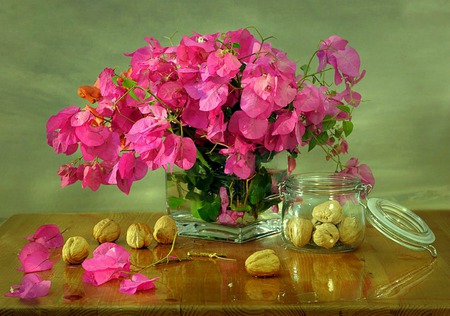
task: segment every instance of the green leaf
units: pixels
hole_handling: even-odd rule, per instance
[[[136,82],[129,78],[125,77],[123,80],[122,85],[123,87],[128,88],[132,88],[136,86]]]
[[[129,95],[134,99],[139,102],[141,102],[140,98],[135,94],[134,89],[133,90],[129,90]]]
[[[180,206],[186,202],[186,200],[185,199],[173,196],[169,196],[168,198],[168,202],[170,209],[176,209]]]
[[[351,109],[347,106],[342,105],[338,105],[337,108],[347,113],[350,113],[351,111]]]
[[[219,214],[221,205],[220,197],[218,195],[217,197],[211,200],[211,198],[207,198],[206,200],[198,201],[197,200],[196,207],[196,212],[201,219],[208,222],[214,222],[217,218]]]
[[[310,143],[309,141],[308,151],[311,151],[317,144],[317,142],[315,138],[311,138]]]
[[[346,137],[348,137],[351,133],[353,130],[353,123],[350,121],[343,121],[343,129]]]
[[[147,90],[144,97],[144,101],[145,100],[151,97],[152,96]]]
[[[249,195],[249,201],[254,205],[261,203],[267,194],[270,193],[271,187],[272,182],[271,181],[270,175],[266,172],[262,173],[260,173],[256,175],[253,179],[250,184]]]
[[[323,123],[322,122],[322,127],[323,131],[326,131],[334,127],[336,123],[336,120],[329,118],[325,117]]]
[[[114,85],[119,86],[118,82],[119,76],[116,75],[112,77],[112,82],[113,80]]]
[[[199,161],[206,167],[209,169],[211,169],[210,165],[208,163],[205,159],[201,152],[198,149],[196,155],[196,156]]]
[[[302,140],[304,141],[308,141],[312,136],[313,134],[311,130],[307,129],[306,130],[303,136],[302,135]]]
[[[305,73],[307,71],[308,67],[308,65],[306,64],[303,65],[299,68]]]
[[[327,132],[324,132],[320,133],[317,137],[318,144],[322,144],[321,145],[326,143],[327,142],[329,137]]]
[[[241,45],[238,43],[236,42],[232,44],[232,47],[235,48],[241,48]]]

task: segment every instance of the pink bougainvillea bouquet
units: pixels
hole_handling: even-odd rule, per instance
[[[120,190],[128,194],[133,182],[142,179],[149,170],[164,168],[170,177],[174,167],[185,171],[175,179],[186,184],[186,193],[168,200],[170,207],[179,207],[189,199],[193,214],[203,220],[235,225],[247,212],[255,215],[280,201],[265,198],[274,191],[274,174],[264,166],[279,152],[288,153],[287,171],[291,173],[300,154],[319,146],[325,151],[325,159],[336,162],[336,172],[353,173],[359,175],[364,183],[373,184],[374,180],[369,168],[353,157],[345,164],[340,158],[349,148],[345,139],[353,130],[352,112],[360,103],[362,96],[353,89],[366,73],[360,69],[360,58],[355,49],[348,45],[348,41],[334,35],[321,41],[308,62],[299,68],[284,52],[273,47],[268,38],[256,37],[246,28],[224,33],[198,34],[182,37],[178,45],[162,46],[155,38],[146,38],[147,44],[126,56],[131,57],[129,68],[122,70],[105,68],[92,85],[81,86],[77,93],[89,102],[84,108],[71,105],[50,118],[47,124],[47,142],[57,153],[78,154],[78,158],[60,167],[58,171],[63,187],[81,181],[83,188],[88,187],[95,191],[102,185],[117,185]],[[318,67],[313,70],[312,61],[318,57]]]

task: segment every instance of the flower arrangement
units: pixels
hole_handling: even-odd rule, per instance
[[[122,72],[106,67],[92,86],[81,86],[77,93],[89,102],[84,108],[69,106],[50,118],[47,123],[47,142],[56,152],[71,155],[81,151],[81,157],[60,167],[58,171],[63,187],[81,181],[82,187],[96,190],[103,184],[116,186],[127,195],[133,182],[142,179],[148,171],[163,168],[171,173],[175,165],[185,171],[180,180],[187,184],[188,192],[183,197],[170,200],[171,207],[177,207],[188,199],[195,202],[190,205],[194,214],[205,220],[231,224],[235,223],[246,213],[256,214],[278,203],[264,198],[273,193],[273,174],[263,166],[281,151],[288,154],[287,170],[292,173],[297,158],[303,147],[309,151],[316,147],[324,149],[326,159],[336,162],[336,171],[358,174],[364,182],[373,184],[374,180],[369,168],[353,158],[345,165],[340,156],[348,152],[348,144],[345,138],[353,131],[352,112],[361,103],[361,96],[353,88],[364,77],[365,71],[360,71],[360,58],[356,50],[348,45],[348,41],[334,35],[322,41],[307,63],[297,69],[296,63],[289,59],[286,53],[273,47],[266,37],[258,39],[246,28],[224,33],[184,35],[178,45],[162,46],[155,38],[146,38],[147,45],[125,56],[131,57],[130,67]],[[318,58],[318,70],[311,70],[314,57]],[[326,74],[332,72],[333,82],[326,81]]]

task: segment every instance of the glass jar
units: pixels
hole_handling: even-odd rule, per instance
[[[319,253],[333,253],[351,251],[357,248],[364,241],[365,229],[365,197],[371,187],[361,183],[358,177],[347,174],[335,174],[315,173],[313,174],[292,175],[279,187],[283,197],[281,237],[287,246],[296,250]]]

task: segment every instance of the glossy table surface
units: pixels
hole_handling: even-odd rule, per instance
[[[188,252],[205,252],[223,254],[236,261],[202,258],[176,263],[164,264],[141,271],[149,277],[161,277],[155,283],[155,289],[131,295],[122,294],[118,291],[120,280],[114,280],[98,287],[81,282],[82,266],[68,266],[60,259],[61,248],[52,251],[52,258],[56,263],[51,270],[38,273],[44,278],[52,281],[49,295],[35,299],[24,300],[3,296],[9,290],[11,285],[20,283],[23,273],[17,269],[20,265],[16,255],[27,242],[24,237],[35,232],[39,226],[52,223],[59,226],[65,239],[77,235],[85,237],[90,242],[91,252],[98,244],[92,237],[92,228],[100,220],[107,217],[116,220],[122,228],[122,234],[117,242],[131,252],[131,262],[143,267],[166,255],[170,249],[170,245],[157,245],[154,241],[147,249],[133,250],[125,242],[125,231],[131,223],[142,222],[152,227],[162,213],[99,213],[77,214],[21,214],[12,216],[0,226],[0,266],[2,270],[0,281],[0,315],[161,315],[174,315],[178,314],[197,315],[223,314],[230,315],[450,315],[450,211],[415,212],[424,219],[436,235],[435,245],[439,256],[434,260],[427,251],[412,251],[394,243],[369,226],[362,246],[354,252],[328,255],[302,253],[284,248],[279,234],[242,244],[235,244],[178,237],[173,254],[184,259]],[[279,276],[271,278],[254,278],[245,271],[244,261],[253,252],[267,248],[274,249],[281,260],[281,271]]]

